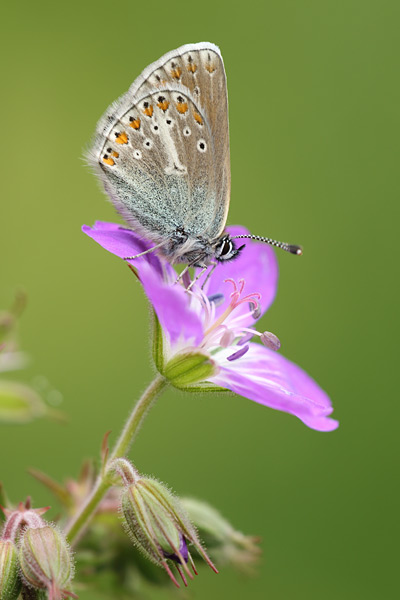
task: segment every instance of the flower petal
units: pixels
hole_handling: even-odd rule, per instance
[[[171,343],[173,344],[180,340],[196,345],[202,340],[203,334],[202,320],[190,306],[190,300],[189,296],[180,285],[172,285],[176,277],[176,273],[168,263],[161,263],[155,252],[143,256],[128,262],[136,268],[145,292],[153,306],[164,332],[168,335]],[[140,253],[151,247],[151,243],[139,238],[133,231],[111,223],[96,222],[95,227],[83,226],[82,230],[108,251],[122,258]]]
[[[259,344],[251,343],[250,348],[246,355],[232,363],[228,363],[227,356],[232,349],[224,350],[213,356],[220,368],[219,373],[211,379],[217,385],[231,390],[236,393],[266,406],[295,415],[311,428],[321,431],[330,431],[338,428],[338,422],[327,417],[333,410],[330,400],[326,393],[318,386],[314,380],[299,367],[281,355]]]
[[[276,294],[278,278],[278,264],[273,249],[265,243],[261,243],[250,240],[243,240],[246,245],[238,257],[230,261],[218,263],[206,286],[205,291],[208,296],[222,293],[228,301],[232,289],[231,285],[223,282],[229,278],[237,280],[241,278],[245,279],[245,287],[243,293],[247,294],[258,291],[262,297],[260,302],[261,308],[260,316],[267,310],[272,303]],[[250,234],[246,228],[239,226],[227,227],[227,232],[232,236]],[[242,305],[235,310],[235,317],[248,311],[248,305]],[[227,304],[225,303],[216,310],[217,318],[226,308]],[[243,321],[243,326],[250,325],[256,321],[250,316],[247,321]],[[237,240],[238,246],[242,240]],[[204,280],[200,278],[200,284]]]
[[[91,237],[108,251],[122,258],[135,255],[145,251],[153,245],[150,241],[142,239],[131,230],[123,227],[117,224],[98,221],[97,220],[93,228],[86,225],[82,226],[82,231]],[[155,251],[128,262],[139,269],[141,264],[148,263],[162,275],[163,273],[163,266]],[[170,270],[172,270],[172,266],[166,265]]]
[[[190,307],[190,297],[181,285],[167,284],[161,279],[153,268],[148,265],[143,265],[138,271],[144,290],[154,309],[157,315],[164,332],[168,334],[170,341],[172,345],[178,342],[185,342],[191,346],[198,346],[204,337],[202,318]]]

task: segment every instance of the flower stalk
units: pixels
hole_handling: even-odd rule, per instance
[[[118,458],[122,458],[128,451],[136,435],[154,402],[161,392],[168,384],[164,377],[157,375],[153,381],[148,387],[134,407],[112,451],[108,462]],[[85,530],[103,497],[112,484],[109,473],[107,468],[103,468],[98,477],[91,493],[81,508],[68,524],[65,532],[71,544],[75,545]]]

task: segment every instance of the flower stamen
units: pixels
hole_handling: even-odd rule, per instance
[[[257,292],[251,293],[243,297],[241,297],[245,284],[245,279],[240,279],[236,284],[235,280],[229,278],[223,281],[226,283],[231,283],[233,286],[233,291],[230,295],[231,300],[229,305],[220,317],[214,322],[212,326],[207,328],[205,332],[205,337],[209,335],[209,333],[221,325],[238,306],[244,303],[250,303],[256,307],[252,312],[256,311],[259,306],[259,301],[261,298],[261,294]]]
[[[280,350],[279,349],[281,345],[280,341],[277,336],[270,332],[266,331],[260,335],[261,342],[265,345],[265,346],[274,351]]]
[[[240,358],[245,354],[246,354],[249,349],[249,345],[244,345],[246,346],[242,346],[240,349],[229,356],[227,358],[228,361],[232,361],[236,360]]]

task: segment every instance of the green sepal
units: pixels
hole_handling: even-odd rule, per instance
[[[216,385],[209,381],[205,381],[203,382],[199,382],[196,384],[191,385],[185,388],[185,391],[192,393],[213,393],[233,395],[235,394],[230,390]]]
[[[163,374],[170,382],[175,387],[181,389],[188,389],[188,387],[200,382],[204,382],[216,373],[216,367],[214,362],[209,356],[199,352],[185,351],[175,355],[166,365]]]
[[[152,353],[154,362],[157,369],[161,374],[164,369],[164,340],[163,335],[162,328],[159,321],[157,316],[154,310],[152,310],[152,327],[153,331],[152,342]]]
[[[18,553],[14,543],[10,540],[0,540],[0,596],[1,600],[15,600],[18,598],[22,584],[19,575],[19,568]]]

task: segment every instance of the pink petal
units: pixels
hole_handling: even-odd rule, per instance
[[[338,428],[338,422],[328,417],[333,411],[329,397],[317,384],[312,378],[299,367],[279,354],[259,344],[251,343],[250,348],[246,355],[236,361],[230,363],[225,359],[228,352],[224,351],[224,359],[220,359],[222,352],[213,357],[217,360],[221,371],[211,380],[216,384],[266,406],[295,415],[311,428],[321,431],[330,431]]]

